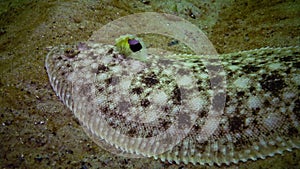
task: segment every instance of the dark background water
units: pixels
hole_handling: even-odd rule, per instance
[[[96,0],[78,1],[63,0],[59,1],[47,0],[35,1],[1,0],[0,5],[0,118],[0,168],[7,168],[209,168],[205,166],[182,165],[169,164],[151,158],[141,159],[129,159],[112,155],[99,147],[84,133],[79,124],[70,111],[58,100],[50,86],[44,66],[44,60],[49,48],[53,46],[86,40],[97,30],[107,23],[122,16],[145,11],[163,12],[177,15],[186,19],[196,25],[207,34],[219,53],[225,53],[269,46],[274,47],[300,45],[300,1],[294,1],[237,1],[191,1],[185,0],[179,1],[137,0],[133,1],[117,0],[94,1]],[[298,150],[291,152],[286,152],[283,156],[279,155],[265,160],[251,161],[221,168],[299,168],[300,155]],[[152,39],[152,44],[158,44],[167,47],[170,39]]]

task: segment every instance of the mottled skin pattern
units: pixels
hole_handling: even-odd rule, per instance
[[[300,47],[274,48],[268,48],[214,56],[175,55],[162,57],[150,55],[148,60],[144,62],[124,57],[117,52],[114,46],[87,42],[72,46],[61,46],[52,50],[48,55],[46,61],[46,67],[52,87],[60,98],[74,113],[79,120],[90,137],[98,144],[111,152],[131,156],[151,156],[163,160],[187,163],[216,165],[235,163],[241,161],[254,160],[278,153],[300,147],[299,131],[300,109],[299,91],[300,85]],[[160,138],[155,136],[164,137],[154,145],[151,138]]]

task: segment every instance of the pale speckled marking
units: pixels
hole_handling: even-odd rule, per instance
[[[136,61],[122,58],[115,50],[114,46],[97,44],[89,42],[74,58],[69,58],[64,55],[65,46],[61,46],[48,54],[46,61],[46,66],[50,81],[56,93],[67,106],[71,109],[82,124],[88,134],[100,145],[113,152],[127,154],[135,154],[154,157],[163,160],[197,164],[224,164],[236,163],[240,161],[254,160],[278,153],[300,147],[299,135],[300,107],[299,93],[300,75],[300,51],[299,47],[277,48],[267,48],[221,55],[219,57],[225,72],[218,71],[221,65],[214,61],[213,57],[186,55],[172,55],[158,61],[158,57],[152,56],[151,62],[141,64]],[[168,129],[172,123],[180,124],[180,120],[176,119],[180,112],[180,107],[183,102],[194,103],[188,106],[196,111],[198,117],[187,137],[169,151],[159,155],[152,154],[160,147],[153,145],[153,149],[137,152],[148,147],[150,143],[136,142],[136,146],[124,137],[118,138],[120,133],[134,137],[149,137],[157,135]],[[216,119],[209,118],[209,106],[212,102],[218,107],[218,100],[210,100],[212,95],[219,95],[226,94],[225,110],[218,119],[218,123],[213,123]],[[179,91],[178,86],[172,72],[180,72],[180,68],[190,71],[184,73],[187,79],[196,79],[191,86],[186,86],[185,90],[198,91],[186,96],[181,96],[182,87]],[[219,93],[213,93],[210,84],[216,82],[215,87],[222,83],[222,77],[226,76],[226,93],[220,88]],[[118,132],[104,131],[102,120],[106,121],[111,127],[118,130]],[[88,107],[89,103],[94,101],[97,105],[96,109],[103,119],[98,118],[93,113],[95,107]],[[209,77],[207,70],[208,66],[210,70],[215,70],[215,76]],[[217,128],[211,135],[209,130],[217,124]],[[175,67],[167,66],[173,59]],[[116,91],[124,91],[125,88],[129,93],[119,93]],[[130,70],[124,71],[124,67],[129,65]],[[194,111],[191,115],[183,114],[181,115],[193,117]],[[140,121],[150,122],[141,125]],[[163,67],[157,67],[158,63]],[[183,86],[186,84],[179,81]],[[183,121],[182,125],[186,125]]]

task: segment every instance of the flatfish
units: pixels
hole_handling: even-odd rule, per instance
[[[300,147],[300,100],[299,96],[300,88],[300,47],[265,48],[213,56],[182,54],[158,55],[145,52],[145,47],[141,40],[133,36],[126,35],[115,46],[89,41],[71,45],[63,45],[53,48],[47,55],[45,65],[51,84],[56,94],[60,99],[74,114],[78,118],[86,133],[100,146],[113,153],[130,157],[152,157],[171,162],[207,165],[218,165],[235,163],[261,159],[295,149]]]

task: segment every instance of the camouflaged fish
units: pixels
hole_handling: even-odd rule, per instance
[[[79,120],[87,134],[99,145],[111,152],[130,157],[152,157],[171,162],[216,165],[236,163],[242,161],[262,159],[300,147],[300,100],[299,96],[300,88],[300,47],[264,48],[214,56],[179,54],[164,56],[158,56],[147,52],[141,40],[130,34],[117,39],[116,46],[91,42],[83,42],[76,45],[63,45],[52,49],[46,59],[46,68],[53,89],[66,106],[72,111]]]

